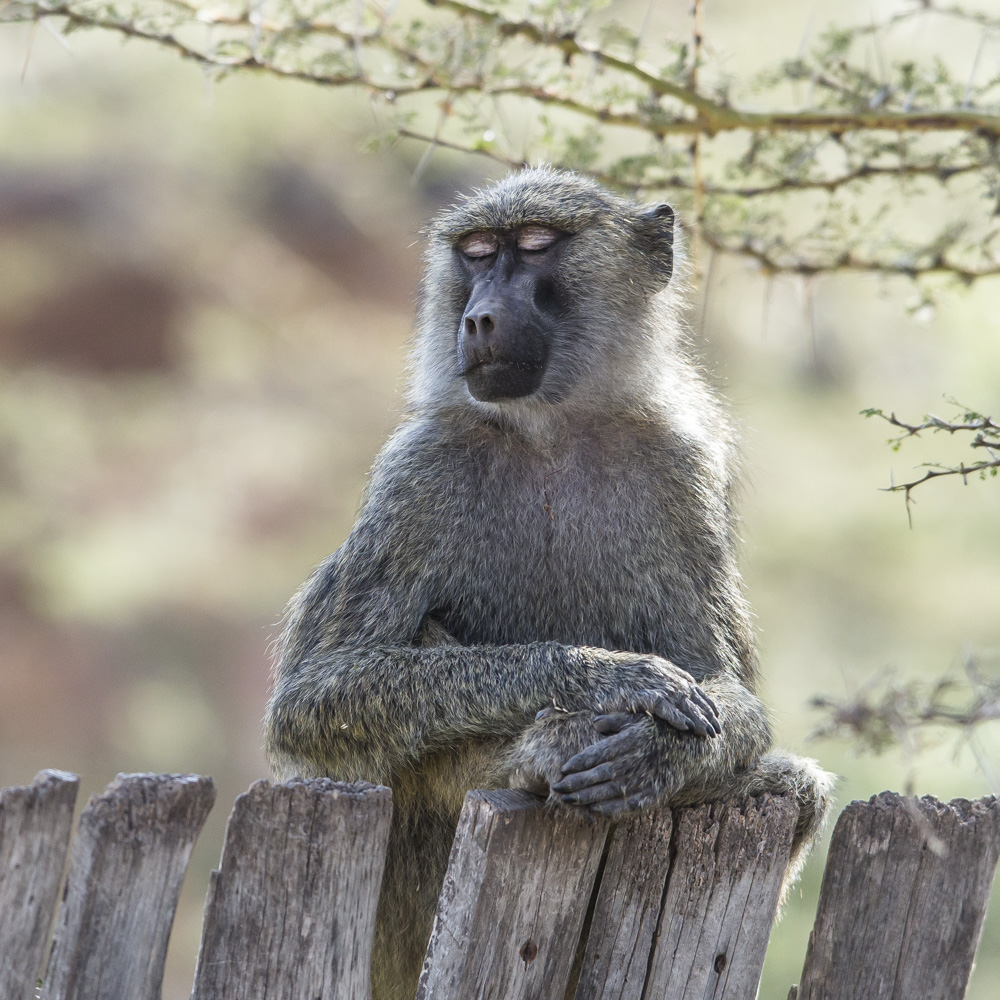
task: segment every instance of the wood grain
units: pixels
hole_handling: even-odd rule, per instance
[[[460,819],[418,989],[418,1000],[563,1000],[608,829],[605,820],[591,820],[566,810],[551,810],[526,793],[500,790],[468,792]]]
[[[662,909],[666,884],[671,865],[672,812],[665,809],[651,811],[623,821],[614,828],[595,903],[575,999],[580,1000],[642,1000],[654,938]]]
[[[754,1000],[789,857],[798,808],[791,799],[766,795],[732,804],[716,803],[675,811],[673,841],[676,854],[668,878],[662,912],[643,997],[680,1000]]]
[[[1000,853],[1000,803],[993,797],[972,802],[959,799],[946,804],[929,796],[913,800],[886,791],[866,802],[853,802],[840,816],[832,838],[818,908],[798,992],[798,1000],[903,1000],[916,996],[924,1000],[960,1000],[965,994]]]
[[[228,824],[220,868],[212,875],[192,1000],[366,1000],[370,995],[370,963],[373,931],[392,810],[390,789],[366,784],[344,784],[325,779],[295,780],[280,784],[259,781],[237,799]]]
[[[74,774],[46,769],[36,776],[31,786],[6,788],[0,791],[0,997],[21,1000],[33,998],[55,910],[67,853],[79,780]]]
[[[94,796],[83,811],[71,855],[65,895],[57,923],[52,952],[41,995],[46,1000],[159,1000],[165,954],[180,889],[192,847],[216,796],[211,779],[193,775],[120,774],[100,797]]]

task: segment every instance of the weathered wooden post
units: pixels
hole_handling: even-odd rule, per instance
[[[41,990],[41,1000],[159,1000],[165,955],[181,885],[192,848],[216,796],[211,779],[193,775],[120,774],[100,797],[94,796],[83,811],[73,845],[65,893],[55,933],[51,957]]]
[[[35,988],[49,934],[65,863],[79,782],[76,776],[63,771],[47,770],[39,773],[30,787],[14,787],[0,790],[0,997],[16,1000],[29,1000],[35,996]]]
[[[577,1000],[751,1000],[755,995],[789,854],[797,808],[791,800],[768,797],[643,815],[617,825],[599,873],[608,824],[545,807],[525,794],[510,792],[472,792],[468,796],[457,833],[421,979],[417,1000],[561,1000],[570,994]],[[573,956],[582,956],[575,992],[571,981]],[[592,917],[584,930],[589,903]]]
[[[459,824],[418,990],[420,1000],[754,1000],[798,813],[792,800],[769,797],[651,812],[615,825],[565,810],[552,810],[524,792],[470,791]],[[212,875],[192,1000],[368,1000],[374,923],[391,818],[391,792],[385,788],[315,779],[255,784],[238,799],[229,821],[220,869]],[[801,985],[789,994],[799,1000],[960,1000],[966,989],[1000,852],[1000,803],[995,799],[941,803],[885,793],[845,809],[835,829]],[[215,795],[210,779],[190,775],[120,775],[81,815],[41,999],[50,1000],[159,1000],[166,947],[188,858]],[[0,790],[0,998],[32,1000],[63,868],[78,780],[71,774],[41,772],[31,787]]]
[[[373,931],[392,810],[390,789],[366,784],[344,784],[325,779],[297,780],[275,785],[260,780],[238,798],[230,817],[219,870],[212,874],[192,1000],[366,1000],[370,995],[370,963]]]
[[[719,803],[643,815],[620,824],[614,832],[596,900],[575,1000],[754,1000],[787,864],[798,808],[791,799],[763,796],[735,803]]]
[[[520,791],[469,791],[460,819],[418,989],[418,1000],[563,1000],[608,828],[605,820],[592,820],[564,811],[548,811],[538,799]]]
[[[868,802],[853,802],[840,816],[832,838],[818,908],[800,984],[789,996],[804,1000],[890,1000],[913,997],[922,1000],[960,1000],[965,995],[1000,852],[1000,802],[994,797],[971,802],[958,799],[946,804],[928,796],[917,800],[885,791]]]

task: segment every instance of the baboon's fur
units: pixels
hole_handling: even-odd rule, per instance
[[[797,869],[829,806],[830,777],[809,761],[772,750],[768,716],[755,694],[754,636],[736,562],[734,434],[688,355],[671,285],[672,247],[649,236],[649,211],[572,174],[539,168],[518,173],[447,210],[430,227],[413,360],[409,412],[374,464],[360,516],[347,541],[312,576],[290,607],[266,722],[268,751],[277,777],[321,775],[389,784],[394,792],[394,821],[380,908],[373,973],[376,1000],[411,1000],[465,790],[513,784],[545,792],[569,757],[602,738],[593,723],[595,712],[633,709],[632,692],[657,685],[663,657],[688,671],[718,705],[722,736],[691,736],[647,715],[636,715],[626,760],[633,806],[690,803],[766,792],[793,793],[802,806],[792,862]],[[540,390],[530,397],[491,404],[472,399],[458,371],[455,344],[469,290],[455,259],[457,238],[473,230],[514,230],[528,222],[548,224],[570,235],[561,250],[559,283],[566,309]],[[553,705],[564,708],[536,721],[538,710]]]

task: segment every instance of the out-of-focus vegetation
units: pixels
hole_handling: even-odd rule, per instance
[[[44,765],[76,770],[90,793],[122,770],[191,770],[216,776],[220,802],[195,854],[171,947],[167,1000],[187,996],[209,866],[216,864],[228,803],[265,769],[258,726],[267,689],[267,646],[284,603],[311,567],[346,537],[371,458],[398,417],[405,347],[419,267],[418,232],[425,218],[460,191],[506,169],[494,160],[405,140],[363,153],[364,141],[387,126],[365,95],[257,73],[217,75],[147,43],[87,31],[57,37],[58,21],[0,26],[0,780],[3,785],[26,782]],[[690,320],[708,364],[744,431],[749,484],[744,504],[746,581],[759,621],[768,702],[782,743],[812,753],[841,775],[840,801],[907,786],[944,797],[998,792],[999,725],[903,727],[907,736],[859,743],[853,707],[883,720],[896,712],[971,712],[977,704],[936,686],[943,672],[989,686],[1000,670],[1000,495],[995,484],[943,478],[912,493],[912,529],[903,500],[878,488],[919,478],[921,462],[942,461],[942,440],[920,434],[894,454],[884,441],[900,431],[856,416],[872,405],[911,418],[951,395],[987,414],[1000,414],[1000,279],[983,279],[962,290],[924,279],[840,272],[817,279],[798,263],[794,206],[788,223],[769,222],[792,273],[703,249]],[[704,44],[734,82],[811,50],[829,12],[787,0],[761,6],[717,0],[702,10]],[[973,189],[930,187],[896,201],[892,221],[878,213],[896,183],[878,179],[852,196],[863,237],[886,249],[898,236],[934,237],[959,217],[988,228],[993,210]],[[920,67],[977,68],[976,88],[997,77],[1000,38],[947,21],[909,18],[869,38],[871,75],[893,45]],[[798,975],[823,867],[819,850],[775,935],[760,996],[781,999]],[[986,1000],[1000,971],[1000,907],[993,905],[970,997]],[[687,3],[650,5],[647,39],[691,34]],[[543,120],[522,110],[506,125],[514,133],[544,134]],[[611,12],[640,25],[648,9],[614,4]],[[692,164],[689,135],[678,149],[678,170]],[[916,5],[879,3],[878,19]],[[843,15],[869,19],[868,3],[845,7]],[[834,713],[809,707],[823,694]],[[795,173],[776,162],[774,180]]]

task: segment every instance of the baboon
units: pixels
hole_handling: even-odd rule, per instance
[[[812,762],[772,750],[768,715],[754,692],[757,672],[753,633],[736,560],[734,434],[688,354],[673,287],[675,240],[671,207],[634,205],[578,175],[544,168],[519,172],[444,211],[429,227],[406,417],[375,461],[357,522],[344,544],[317,569],[290,606],[266,720],[267,749],[277,777],[322,776],[387,784],[394,790],[394,818],[376,933],[372,986],[376,1000],[412,1000],[464,793],[474,787],[520,786],[548,796],[553,805],[616,817],[654,805],[691,803],[763,792],[794,793],[801,807],[793,854],[796,865],[828,810],[830,778]]]

